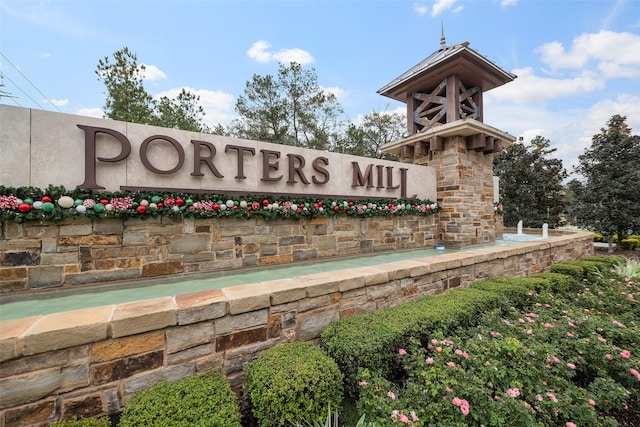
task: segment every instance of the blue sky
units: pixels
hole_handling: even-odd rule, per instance
[[[183,86],[199,95],[209,124],[227,123],[235,116],[234,103],[254,74],[277,74],[278,61],[294,61],[315,69],[320,86],[336,94],[345,110],[344,119],[355,122],[370,111],[404,111],[405,105],[379,95],[375,92],[439,48],[442,24],[448,45],[468,41],[473,48],[504,69],[519,76],[515,81],[484,94],[484,122],[528,141],[539,134],[549,139],[569,172],[576,159],[613,114],[626,115],[634,134],[640,134],[640,0],[446,0],[406,1],[402,0],[286,1],[116,1],[4,0],[0,1],[0,68],[4,95],[0,103],[47,110],[101,117],[105,98],[104,86],[94,73],[99,60],[126,46],[137,54],[138,62],[147,65],[145,87],[153,96],[176,95]]]

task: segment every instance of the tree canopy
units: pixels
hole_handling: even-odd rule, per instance
[[[398,113],[374,112],[365,115],[360,125],[353,124],[349,124],[343,138],[338,141],[337,151],[345,153],[367,157],[393,160],[397,156],[390,154],[386,154],[381,151],[382,146],[395,140],[401,137],[406,128],[406,119],[402,114]]]
[[[573,179],[568,186],[574,199],[569,213],[575,218],[578,225],[608,236],[611,250],[614,233],[618,234],[619,238],[627,233],[640,232],[640,136],[631,134],[631,130],[626,123],[626,116],[616,115],[611,116],[606,128],[601,128],[601,132],[593,136],[591,147],[579,156],[579,164],[574,169],[584,180]]]
[[[171,99],[165,96],[156,101],[145,89],[143,83],[146,66],[138,63],[136,54],[125,47],[113,53],[113,63],[108,56],[99,60],[96,72],[98,79],[105,84],[107,92],[104,108],[105,118],[135,123],[161,126],[171,128],[200,132],[208,132],[211,130],[203,123],[204,111],[199,104],[199,97],[183,88],[175,99]]]
[[[526,227],[540,228],[546,222],[552,229],[562,224],[561,216],[564,211],[564,195],[562,181],[568,176],[560,159],[549,157],[557,150],[550,148],[550,141],[540,136],[536,136],[528,146],[521,142],[517,142],[506,148],[494,158],[494,173],[500,178],[500,200],[504,209],[504,225],[511,227],[516,226],[521,219]]]
[[[304,70],[300,64],[293,62],[287,65],[280,63],[277,77],[269,75],[264,76],[256,75],[246,84],[244,95],[239,96],[236,105],[236,110],[240,117],[231,125],[231,134],[239,137],[302,147],[320,149],[332,149],[340,126],[339,117],[343,110],[336,97],[322,89],[317,82],[317,77],[314,69]]]

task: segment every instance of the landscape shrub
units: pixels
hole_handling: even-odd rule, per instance
[[[636,238],[637,237],[628,237],[630,238],[623,239],[620,243],[620,247],[625,250],[633,250],[636,248],[640,248],[640,237]]]
[[[325,354],[320,347],[307,342],[288,343],[269,349],[245,367],[247,375],[244,384],[244,391],[250,402],[252,412],[259,426],[264,427],[287,426],[302,422],[313,423],[324,421],[329,407],[337,408],[341,406],[343,393],[342,384],[343,378],[335,361]]]
[[[388,378],[397,376],[403,368],[397,363],[393,350],[406,345],[412,337],[421,341],[429,339],[431,333],[437,330],[450,332],[459,327],[473,326],[480,314],[493,309],[499,305],[500,296],[494,293],[470,288],[456,288],[434,296],[425,296],[416,301],[374,312],[365,313],[333,322],[321,335],[321,342],[328,355],[336,361],[345,377],[345,391],[351,396],[355,396],[358,391],[357,382],[359,370],[366,368]]]
[[[531,277],[541,278],[547,280],[550,284],[552,292],[556,293],[571,292],[579,290],[582,286],[581,282],[574,277],[570,275],[563,274],[551,272],[546,272],[542,273],[536,273]]]
[[[571,287],[572,292],[543,293],[532,295],[535,301],[532,307],[520,310],[507,301],[500,309],[485,313],[474,328],[460,328],[453,334],[434,332],[428,344],[413,339],[407,347],[390,350],[407,375],[400,379],[390,379],[368,370],[363,370],[358,380],[360,391],[357,406],[360,413],[366,414],[367,421],[380,426],[407,425],[431,425],[446,426],[471,425],[512,426],[566,425],[611,426],[617,425],[611,414],[629,405],[633,414],[638,403],[640,354],[638,347],[640,308],[640,283],[627,278],[601,275],[575,288],[576,278],[565,283],[555,275],[544,273],[553,284]],[[511,290],[512,284],[501,283]]]
[[[610,269],[615,267],[617,265],[626,261],[625,257],[621,256],[586,256],[577,261],[586,261],[596,262],[606,264]]]
[[[159,383],[148,389],[135,393],[125,405],[119,422],[118,427],[132,427],[155,426],[172,427],[199,426],[240,427],[241,416],[236,396],[232,390],[226,377],[217,372],[197,374],[171,383],[167,382]]]
[[[526,306],[531,299],[530,293],[533,291],[516,278],[511,278],[511,280],[494,280],[490,279],[476,282],[471,285],[471,288],[496,293],[502,298],[510,302],[513,306],[522,307]]]
[[[585,275],[583,266],[578,264],[573,263],[568,261],[564,261],[550,266],[550,272],[566,275],[574,278],[579,281],[582,281]]]
[[[54,427],[111,427],[111,422],[109,417],[101,417],[97,418],[82,418],[70,420],[60,421],[56,422],[51,425]]]

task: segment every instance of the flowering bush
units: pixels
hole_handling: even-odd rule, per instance
[[[366,370],[362,371],[359,382],[360,394],[358,408],[372,425],[489,426],[605,426],[616,425],[611,413],[624,407],[632,399],[637,402],[640,382],[640,280],[617,275],[604,271],[599,279],[589,278],[578,293],[531,292],[533,305],[518,310],[506,300],[501,309],[485,314],[476,328],[464,328],[451,337],[436,332],[426,343],[413,339],[408,347],[394,350],[394,356],[405,370],[405,377],[395,382]]]
[[[503,206],[502,203],[498,202],[494,202],[494,213],[497,214],[501,215],[504,214]]]
[[[107,192],[95,193],[89,190],[78,190],[68,191],[61,187],[50,186],[47,190],[30,187],[13,188],[0,186],[0,220],[27,221],[57,221],[69,217],[86,217],[92,219],[97,219],[106,217],[129,218],[133,217],[142,218],[161,216],[175,217],[188,216],[199,218],[219,218],[223,217],[240,218],[262,217],[266,219],[283,218],[313,218],[321,216],[344,214],[357,217],[413,215],[425,216],[437,213],[440,209],[439,204],[428,200],[411,199],[403,200],[390,199],[360,200],[350,200],[331,198],[322,198],[254,195],[234,196],[218,194],[201,194],[146,192]]]

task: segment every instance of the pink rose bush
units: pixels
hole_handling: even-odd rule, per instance
[[[365,371],[361,380],[368,384],[360,388],[359,411],[367,415],[368,422],[386,425],[519,425],[608,426],[613,408],[622,409],[640,390],[640,359],[635,351],[640,330],[638,296],[633,299],[626,297],[629,292],[640,296],[640,281],[636,280],[630,290],[627,281],[607,277],[602,280],[592,280],[587,288],[557,295],[532,293],[530,308],[525,311],[509,305],[480,319],[477,326],[468,328],[457,336],[446,336],[437,332],[432,333],[424,344],[416,339],[396,352],[403,357],[397,358],[406,377],[391,381]],[[607,309],[612,309],[615,315],[608,314]]]

